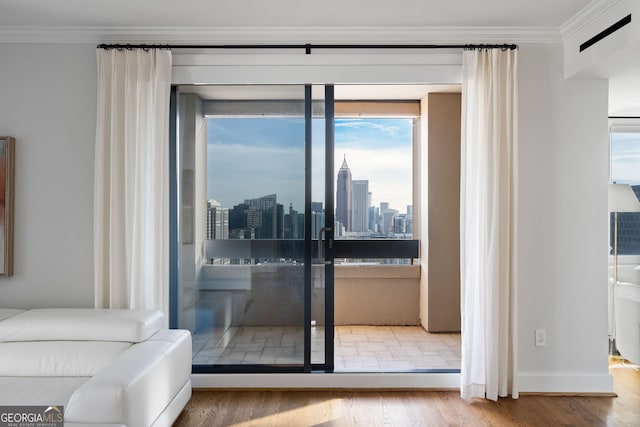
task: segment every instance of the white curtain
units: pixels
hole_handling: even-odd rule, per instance
[[[479,49],[463,51],[461,186],[461,294],[462,330],[461,394],[464,399],[479,397],[493,400],[506,396],[518,397],[516,378],[516,221],[517,165],[517,50]]]
[[[169,275],[168,271],[169,189],[169,104],[172,60],[171,51],[160,49],[97,49],[98,73],[98,100],[95,163],[94,226],[94,259],[95,307],[104,308],[159,309],[168,316]]]

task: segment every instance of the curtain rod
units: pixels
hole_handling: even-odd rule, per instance
[[[120,50],[131,49],[304,49],[306,54],[311,54],[312,49],[465,49],[469,50],[476,49],[491,49],[498,48],[504,50],[511,50],[518,49],[518,45],[514,44],[404,44],[233,44],[211,45],[152,44],[99,44],[96,48],[105,50],[116,49]]]

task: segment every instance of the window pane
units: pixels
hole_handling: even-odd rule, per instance
[[[377,119],[336,119],[335,149],[336,193],[336,238],[383,238],[412,239],[413,222],[412,217],[412,119],[375,118]]]
[[[640,198],[640,133],[632,132],[611,132],[611,181],[620,184],[629,184],[638,198]],[[620,212],[618,216],[618,255],[640,255],[640,213],[626,213]],[[615,215],[611,214],[610,224],[611,234],[610,238],[611,254],[613,254],[614,239],[613,234],[614,226],[613,219]]]
[[[335,239],[413,239],[412,184],[413,120],[409,118],[364,118],[352,119],[342,118],[335,121],[336,221]],[[410,264],[412,259],[377,259],[352,258],[348,259],[336,259],[336,263]]]
[[[197,372],[241,371],[245,369],[261,371],[275,370],[300,371],[304,364],[304,240],[305,164],[305,86],[181,87],[178,98],[179,162],[181,221],[179,231],[181,240],[178,296],[180,303],[178,327],[192,330],[193,341],[193,363]]]

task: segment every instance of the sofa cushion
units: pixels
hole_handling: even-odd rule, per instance
[[[114,341],[142,342],[165,326],[165,318],[162,311],[114,309],[79,309],[35,309],[22,312],[0,322],[0,342],[21,341]]]
[[[133,344],[126,342],[119,342],[99,341],[95,342],[81,341],[32,341],[30,342],[6,342],[0,343],[0,376],[61,377],[86,377],[94,375],[105,367],[119,354]]]
[[[4,377],[0,376],[0,405],[6,405],[49,406],[54,405],[61,406],[65,406],[69,398],[78,387],[85,382],[88,378],[84,377]]]
[[[16,309],[0,309],[0,321],[4,320],[17,314],[24,312],[26,310]]]

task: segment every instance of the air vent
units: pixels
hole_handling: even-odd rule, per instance
[[[631,14],[630,14],[609,27],[588,40],[581,44],[579,50],[581,52],[597,43],[623,27],[631,22]]]

